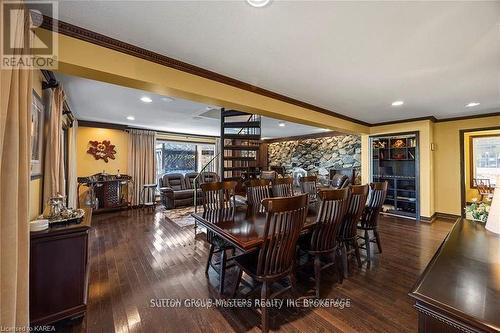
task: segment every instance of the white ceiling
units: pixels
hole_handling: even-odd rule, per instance
[[[60,1],[59,15],[62,20],[115,38],[309,103],[371,123],[432,115],[443,118],[500,111],[500,2],[454,1],[355,2],[351,1],[272,1],[268,7],[254,9],[243,0],[232,1]],[[405,100],[404,106],[396,108],[390,106],[394,100]],[[472,101],[479,101],[481,105],[472,109],[463,106]]]
[[[69,106],[78,119],[84,120],[128,125],[134,127],[146,128],[170,132],[217,136],[220,135],[220,112],[211,106],[180,99],[166,102],[161,95],[148,93],[143,91],[102,82],[56,73],[57,78],[62,84],[66,93]],[[288,122],[284,122],[286,126],[281,128],[277,119],[262,117],[262,138],[272,138],[292,136],[322,132],[323,129]],[[139,100],[144,96],[152,98],[152,103],[145,103]],[[127,116],[133,116],[135,120],[126,120]],[[209,112],[207,108],[214,110]]]

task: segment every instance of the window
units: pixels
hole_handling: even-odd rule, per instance
[[[185,174],[191,172],[200,172],[203,167],[214,157],[215,147],[213,144],[201,144],[188,142],[162,141],[158,140],[156,144],[156,157],[157,173],[158,177],[166,173],[178,173]],[[212,171],[213,167],[212,163],[206,171]]]
[[[500,135],[496,136],[483,136],[471,137],[470,145],[472,178],[481,179],[489,179],[492,186],[496,184],[496,177],[500,175]],[[470,184],[473,184],[472,179]]]

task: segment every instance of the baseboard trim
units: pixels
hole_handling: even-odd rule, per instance
[[[432,223],[436,218],[436,214],[435,212],[432,216],[428,217],[424,216],[420,216],[420,220],[418,221],[425,223]]]
[[[458,215],[446,213],[436,212],[430,217],[420,216],[420,222],[429,223],[435,222],[433,221],[437,219],[442,219],[451,220],[454,222],[459,218],[462,216]]]
[[[462,216],[453,214],[445,213],[436,212],[435,214],[437,218],[446,219],[452,220],[455,221]]]

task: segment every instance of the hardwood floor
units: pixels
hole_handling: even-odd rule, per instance
[[[88,313],[84,320],[63,322],[57,325],[57,331],[65,332],[259,332],[260,316],[252,309],[190,308],[183,307],[169,308],[150,307],[152,299],[210,299],[210,292],[204,270],[209,247],[200,234],[195,241],[192,227],[181,227],[166,219],[160,210],[155,213],[137,210],[94,215],[90,243],[91,257],[88,308]],[[336,283],[334,269],[323,271],[321,287],[322,298],[350,298],[350,307],[342,309],[329,307],[271,310],[271,331],[292,332],[417,332],[417,315],[407,294],[410,289],[452,226],[452,221],[438,220],[432,224],[416,223],[410,220],[382,217],[379,228],[384,253],[374,255],[375,259],[370,269],[358,269],[353,258],[349,277],[341,284]],[[299,274],[298,282],[301,293],[307,293],[313,285],[306,270]]]

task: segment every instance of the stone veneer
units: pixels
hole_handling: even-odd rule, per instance
[[[315,175],[327,176],[330,169],[357,168],[361,168],[361,140],[360,136],[354,135],[344,135],[342,136],[336,136],[301,140],[283,141],[269,144],[268,149],[268,161],[270,166],[283,166],[287,173],[291,173],[294,166],[305,169],[310,175]]]

